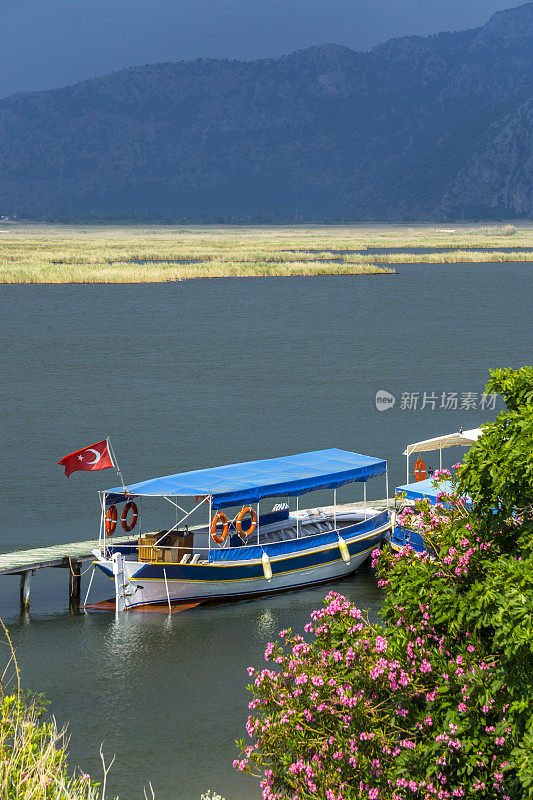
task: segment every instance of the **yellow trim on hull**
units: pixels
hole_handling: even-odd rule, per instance
[[[235,583],[243,581],[265,580],[264,576],[229,579],[219,579],[200,580],[189,578],[185,579],[175,578],[171,578],[167,576],[167,582],[216,584],[219,583]],[[334,565],[343,560],[342,557],[334,561],[324,562],[313,566],[276,573],[274,573],[273,578],[304,571],[326,566]],[[150,582],[160,582],[163,578],[145,578],[141,576],[136,580],[134,576],[128,579],[130,582]],[[356,555],[363,555],[371,553],[373,548],[369,548]]]

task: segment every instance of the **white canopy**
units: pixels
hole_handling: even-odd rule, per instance
[[[453,433],[410,444],[407,447],[403,454],[407,456],[414,452],[419,452],[439,450],[453,446],[469,446],[474,442],[482,435],[483,431],[478,428]]]

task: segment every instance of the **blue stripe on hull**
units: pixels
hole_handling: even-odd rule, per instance
[[[163,569],[165,569],[168,581],[204,581],[210,583],[220,581],[245,580],[264,577],[262,563],[226,565],[222,566],[218,564],[205,565],[170,564],[147,564],[134,575],[134,581],[151,580],[164,580]],[[272,560],[271,564],[273,575],[300,570],[325,564],[329,564],[339,560],[339,551],[337,546],[326,549],[304,553],[290,557]],[[365,551],[373,549],[379,545],[383,538],[383,532],[374,536],[347,543],[350,555],[355,556]]]
[[[407,545],[408,545],[416,552],[420,554],[425,552],[425,546],[423,538],[420,534],[414,531],[397,526],[395,526],[392,532],[391,544],[394,549],[400,549]]]
[[[204,565],[200,564],[179,564],[166,563],[162,564],[146,564],[135,573],[133,580],[137,581],[148,580],[164,580],[163,569],[166,571],[167,581],[199,581],[211,582],[263,578],[263,569],[261,563],[242,564],[228,564],[223,566],[219,564]],[[273,575],[278,575],[284,573],[332,563],[339,560],[340,556],[338,547],[330,547],[271,561]],[[384,533],[380,532],[374,536],[346,542],[351,556],[356,556],[363,552],[372,550],[379,546],[384,537]],[[108,577],[113,577],[112,570],[105,565],[97,564]]]

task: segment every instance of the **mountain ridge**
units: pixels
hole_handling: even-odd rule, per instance
[[[334,43],[317,45],[276,58],[245,61],[202,59],[132,67],[58,89],[14,94],[0,101],[0,213],[41,218],[156,218],[194,220],[255,220],[262,221],[450,218],[463,217],[529,217],[533,214],[530,111],[532,94],[533,2],[492,15],[486,24],[473,30],[393,39],[361,52]]]

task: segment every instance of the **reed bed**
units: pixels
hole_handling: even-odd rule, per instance
[[[19,669],[10,637],[4,624],[0,619],[0,639],[4,647],[5,667],[0,679],[0,797],[4,800],[105,800],[107,777],[111,764],[107,767],[101,754],[103,766],[103,780],[98,782],[79,770],[70,770],[67,759],[68,738],[65,729],[59,729],[54,717],[46,718],[42,698],[38,696],[29,696],[21,690]]]
[[[441,229],[432,227],[406,228],[395,226],[273,226],[269,227],[219,226],[79,226],[0,223],[0,283],[121,283],[160,282],[211,277],[233,277],[395,273],[394,267],[384,266],[406,263],[444,263],[502,261],[531,261],[533,254],[521,248],[533,247],[533,226],[517,228],[513,226],[453,229]],[[438,252],[423,252],[424,248],[438,248]],[[399,248],[401,252],[387,252],[392,248]],[[377,253],[365,252],[371,246]],[[414,247],[422,252],[411,252]]]
[[[56,265],[47,268],[15,267],[1,275],[1,283],[138,283],[178,281],[195,278],[285,276],[311,275],[396,273],[394,269],[380,267],[373,265],[347,264],[321,264],[309,262],[286,262],[279,264],[272,262],[221,262],[214,261],[193,266],[187,266],[169,262],[152,262],[135,266],[128,262],[119,262],[112,264],[78,264]]]

